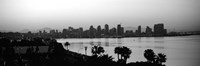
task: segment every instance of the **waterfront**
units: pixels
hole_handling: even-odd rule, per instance
[[[167,55],[167,59],[166,66],[187,66],[191,65],[196,66],[194,65],[199,66],[200,63],[197,63],[200,61],[199,52],[200,54],[199,48],[200,50],[200,35],[194,35],[190,36],[185,36],[167,37],[141,37],[123,38],[78,38],[61,39],[57,39],[57,41],[63,43],[67,41],[72,45],[69,46],[69,50],[80,53],[85,54],[85,48],[83,47],[88,47],[87,51],[87,55],[91,55],[91,47],[95,45],[99,45],[105,48],[105,53],[106,53],[113,56],[115,59],[116,60],[117,60],[117,56],[118,55],[114,54],[114,48],[118,46],[126,46],[132,50],[132,52],[131,57],[126,61],[130,62],[141,61],[146,61],[146,60],[143,55],[145,49],[153,49],[155,53],[163,53]],[[66,46],[63,48],[67,48]]]

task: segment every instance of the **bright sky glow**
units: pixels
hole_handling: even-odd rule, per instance
[[[0,3],[0,30],[6,30],[19,31],[24,29],[28,29],[33,30],[40,29],[44,27],[48,27],[56,29],[60,29],[67,28],[70,26],[77,28],[79,27],[83,27],[84,29],[88,29],[90,25],[97,27],[97,25],[101,25],[103,28],[105,24],[111,25],[109,26],[111,27],[116,27],[120,22],[124,26],[129,26],[136,27],[141,24],[143,28],[144,27],[148,26],[153,27],[154,24],[159,23],[163,23],[165,24],[165,28],[171,29],[175,28],[177,30],[183,30],[187,31],[194,30],[199,30],[200,16],[200,0],[1,0]]]

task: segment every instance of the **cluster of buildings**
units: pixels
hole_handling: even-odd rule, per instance
[[[100,25],[95,28],[92,24],[89,28],[90,29],[84,30],[83,29],[82,27],[78,28],[68,27],[68,29],[63,29],[62,32],[60,32],[57,30],[50,30],[48,34],[44,29],[44,31],[40,31],[37,33],[39,37],[40,36],[45,37],[62,38],[106,38],[110,37],[111,38],[126,37],[130,37],[139,36],[137,37],[144,36],[165,36],[167,34],[167,30],[165,29],[164,28],[164,24],[160,23],[159,24],[155,24],[153,29],[148,26],[146,28],[145,32],[142,32],[142,27],[140,26],[138,26],[138,28],[134,33],[133,30],[126,30],[125,32],[124,27],[121,26],[121,24],[119,24],[115,27],[110,28],[108,24],[105,24],[104,27],[101,27]],[[31,34],[31,32],[27,33],[30,34]]]
[[[118,24],[116,29],[114,26],[113,28],[109,29],[109,25],[107,24],[106,23],[103,29],[100,25],[95,28],[92,24],[89,29],[85,30],[84,31],[82,27],[76,29],[72,27],[68,27],[68,29],[63,29],[62,32],[58,32],[58,30],[50,30],[50,32],[48,34],[56,38],[95,38],[110,37],[122,37],[124,33],[124,28],[120,26],[122,25]],[[39,31],[40,36],[46,35],[47,37],[46,31]]]
[[[113,28],[109,29],[109,25],[107,24],[105,24],[104,28],[105,29],[101,28],[100,24],[98,27],[97,25],[97,28],[92,27],[94,26],[90,26],[89,30],[86,30],[86,35],[89,37],[98,37],[96,38],[103,37],[122,37],[124,33],[124,28],[120,25],[122,24],[118,24],[116,29],[114,26]]]
[[[167,34],[167,29],[164,28],[164,24],[160,23],[158,24],[154,24],[154,25],[153,29],[148,26],[146,26],[146,28],[145,32],[142,32],[141,27],[142,26],[138,26],[138,28],[135,32],[135,36],[166,36]]]
[[[41,37],[46,38],[112,38],[129,37],[134,37],[151,36],[165,36],[167,34],[167,30],[165,29],[164,28],[164,24],[162,23],[158,23],[160,24],[155,24],[153,28],[153,29],[148,26],[147,26],[145,31],[143,33],[142,31],[142,27],[140,26],[138,26],[137,30],[135,32],[132,30],[126,30],[125,32],[124,27],[121,26],[121,24],[119,24],[115,27],[110,28],[108,24],[105,24],[104,27],[101,27],[100,25],[95,28],[92,24],[89,28],[89,29],[85,30],[84,31],[82,27],[78,28],[68,27],[66,30],[66,28],[61,31],[55,30],[51,30],[48,32],[44,30],[42,31],[36,32],[38,33],[33,33],[29,31],[28,33],[17,33],[17,35],[18,37],[27,38]],[[11,37],[13,37],[12,35]]]

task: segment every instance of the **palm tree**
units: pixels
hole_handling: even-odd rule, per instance
[[[100,54],[100,55],[105,52],[104,48],[100,46],[98,48],[98,54]]]
[[[67,50],[68,50],[68,46],[71,44],[69,42],[65,42],[65,46],[67,46]]]
[[[144,51],[144,56],[147,60],[147,61],[152,63],[155,62],[156,56],[153,50],[152,49],[148,49]]]
[[[127,47],[123,46],[122,49],[122,56],[125,63],[126,63],[127,59],[130,58],[130,54],[133,52]]]
[[[165,63],[167,59],[165,54],[161,53],[158,53],[156,60],[157,58],[157,62],[158,64],[162,64],[164,61]]]
[[[122,63],[126,63],[127,59],[131,56],[130,55],[132,52],[130,49],[124,46],[122,47],[116,47],[114,51],[115,51],[115,54],[118,54],[118,62]],[[119,60],[119,55],[121,55],[121,58]]]
[[[92,48],[92,54],[97,56],[98,55],[99,55],[105,52],[104,48],[99,46],[95,46],[93,47]]]
[[[97,55],[97,53],[98,47],[96,46],[94,46],[90,49],[93,49],[91,51],[93,55]]]
[[[118,58],[119,61],[119,55],[122,53],[120,51],[121,47],[115,47],[114,53],[117,54]]]

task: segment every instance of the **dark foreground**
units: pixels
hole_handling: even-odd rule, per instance
[[[141,62],[136,62],[126,63],[126,61],[122,60],[123,59],[117,61],[113,61],[113,59],[111,56],[104,54],[98,54],[98,52],[95,54],[93,50],[94,55],[90,56],[85,55],[70,51],[71,50],[65,50],[62,45],[63,44],[59,43],[53,39],[42,39],[38,38],[30,41],[26,40],[15,41],[15,40],[10,41],[9,39],[1,38],[0,41],[0,66],[71,66],[75,65],[94,66],[114,66],[112,65],[119,66],[166,66],[161,63],[154,63],[149,61]],[[15,47],[23,49],[22,47],[28,47],[25,53],[15,52],[17,51],[13,48]],[[47,49],[47,51],[45,52],[41,52],[41,45],[42,46],[46,46],[49,48],[42,48],[43,49]]]

